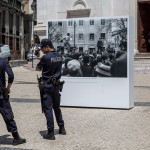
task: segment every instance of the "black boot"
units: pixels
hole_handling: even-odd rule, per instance
[[[14,132],[13,134],[12,132],[13,139],[14,137],[13,141],[13,145],[17,145],[21,144],[26,143],[26,139],[22,139],[19,135],[18,132]]]
[[[48,133],[43,136],[44,139],[53,140],[55,140],[54,131],[48,131]]]
[[[59,134],[66,135],[66,131],[64,127],[65,126],[59,128]]]

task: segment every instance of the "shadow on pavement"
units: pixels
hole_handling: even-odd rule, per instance
[[[7,134],[7,135],[0,136],[0,146],[1,144],[4,145],[12,145],[13,138],[8,138],[10,135]],[[1,148],[0,147],[0,149],[1,149]]]
[[[150,86],[133,86],[136,88],[150,88]]]
[[[14,148],[2,147],[0,147],[0,150],[34,150],[32,149],[26,149]]]
[[[2,147],[0,147],[0,150],[34,150],[32,149],[26,149],[14,148]]]
[[[37,84],[38,86],[38,82],[31,82],[19,81],[15,81],[14,84]]]
[[[43,130],[45,131],[41,131],[39,132],[42,137],[46,134],[47,134],[47,130]],[[54,135],[55,135],[59,134],[59,130],[57,129],[54,130]]]
[[[29,99],[15,98],[10,98],[10,102],[14,102],[25,103],[40,103],[40,99]]]
[[[135,106],[150,106],[150,102],[135,102],[135,104],[134,102]]]
[[[0,136],[0,150],[34,150],[32,149],[25,149],[15,148],[1,147],[1,145],[12,145],[13,141],[13,138],[8,138],[11,136],[7,134],[7,135]]]

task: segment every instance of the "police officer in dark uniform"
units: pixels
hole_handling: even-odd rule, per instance
[[[21,138],[20,137],[18,133],[17,126],[16,127],[16,122],[14,121],[14,117],[11,106],[9,101],[9,97],[8,94],[10,93],[10,89],[14,79],[14,75],[8,61],[2,58],[0,58],[0,112],[6,124],[8,132],[11,132],[14,139],[13,140],[13,145],[17,145],[19,144],[26,143],[26,140]],[[5,71],[8,75],[8,84],[7,88],[6,88]]]
[[[45,139],[55,140],[54,131],[54,122],[52,108],[53,108],[58,126],[59,126],[59,134],[65,135],[66,133],[66,131],[64,127],[64,123],[60,107],[60,96],[61,96],[59,92],[59,85],[55,84],[61,77],[62,60],[62,56],[58,52],[54,51],[52,42],[48,39],[43,39],[41,42],[41,49],[44,54],[40,61],[37,65],[36,70],[38,71],[42,71],[42,77],[44,81],[44,91],[42,95],[42,105],[43,109],[47,122],[48,133],[42,137]],[[47,81],[49,80],[50,82]]]

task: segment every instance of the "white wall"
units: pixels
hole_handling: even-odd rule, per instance
[[[131,16],[133,17],[135,21],[134,28],[134,35],[135,51],[137,51],[137,0],[85,0],[88,9],[91,9],[91,12],[89,17],[99,17],[118,16]],[[47,20],[54,19],[65,19],[67,16],[67,10],[71,10],[73,9],[73,5],[76,0],[37,0],[37,27],[41,25],[44,25],[46,31],[46,24]]]

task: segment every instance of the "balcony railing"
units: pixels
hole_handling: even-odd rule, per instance
[[[8,0],[8,4],[12,6],[13,7],[18,8],[16,9],[21,9],[21,2],[20,2],[16,0],[15,1],[13,0]]]

